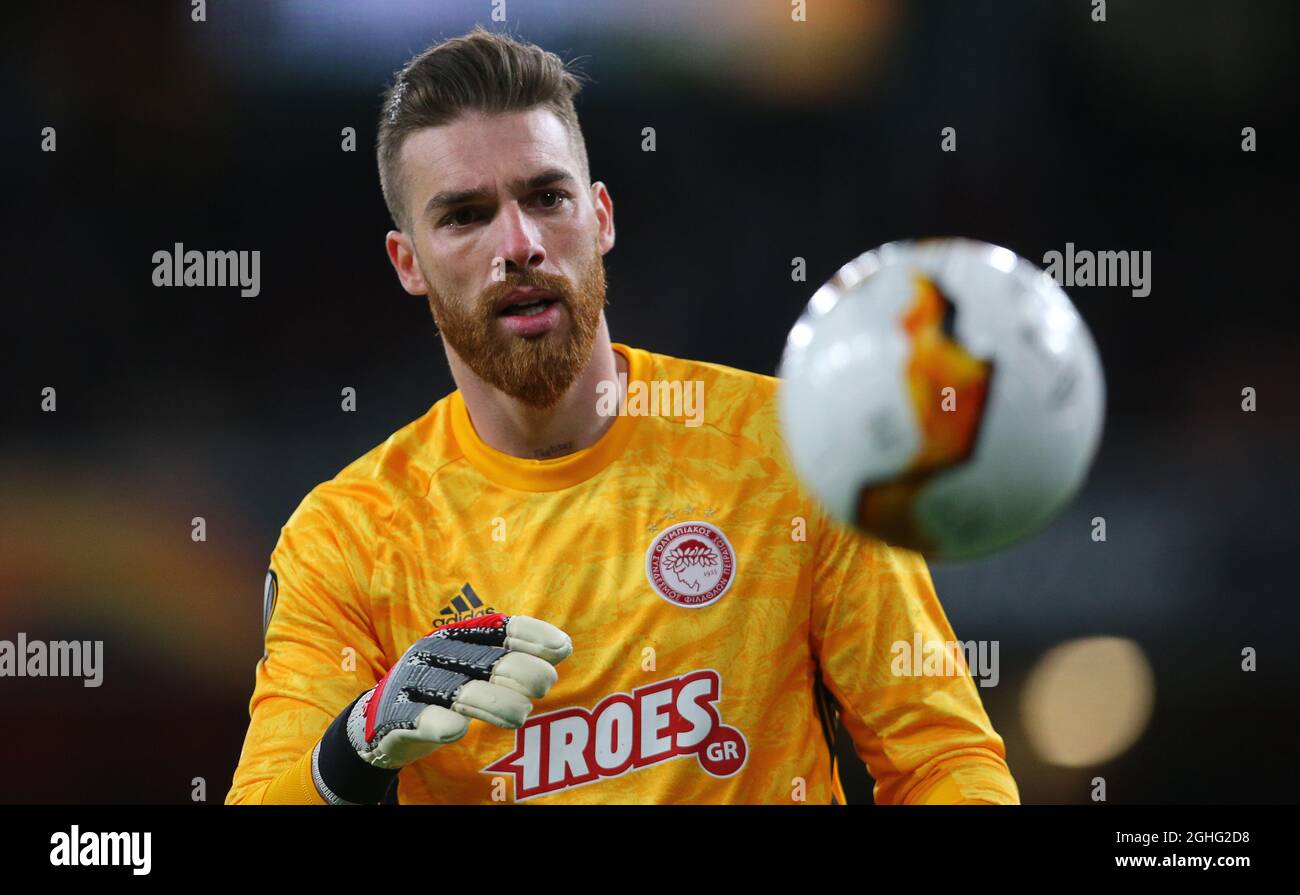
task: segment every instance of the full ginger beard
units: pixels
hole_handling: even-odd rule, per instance
[[[588,364],[605,302],[606,282],[602,256],[595,249],[576,284],[565,276],[530,270],[508,276],[504,281],[494,283],[472,301],[448,298],[431,287],[428,296],[433,319],[444,340],[478,377],[489,385],[531,407],[544,410],[555,406]],[[568,312],[569,322],[539,336],[526,338],[512,335],[499,324],[494,307],[509,292],[522,286],[549,290]]]

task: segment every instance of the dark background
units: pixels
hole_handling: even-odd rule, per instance
[[[1099,343],[1108,377],[1108,428],[1089,486],[1048,531],[991,560],[934,569],[939,592],[960,638],[1000,641],[1001,683],[981,691],[1026,802],[1088,802],[1098,775],[1111,802],[1292,802],[1297,801],[1295,620],[1297,374],[1294,270],[1296,14],[1294,3],[1114,2],[1098,24],[1087,2],[920,3],[808,0],[808,22],[791,23],[788,2],[508,2],[509,30],[580,63],[593,80],[579,101],[594,176],[612,189],[619,244],[608,257],[611,335],[645,349],[773,373],[788,329],[815,287],[862,250],[896,238],[961,234],[1002,244],[1035,261],[1054,248],[1152,251],[1152,294],[1136,299],[1124,287],[1069,290]],[[47,3],[13,21],[4,34],[0,366],[0,639],[104,639],[105,686],[87,690],[76,680],[0,678],[0,802],[184,802],[203,776],[209,803],[223,800],[242,744],[260,640],[262,577],[279,528],[306,492],[424,411],[453,387],[424,302],[402,293],[382,250],[387,221],[372,150],[380,91],[393,71],[430,42],[491,22],[490,3],[209,2],[206,23],[191,22],[188,3]],[[1022,698],[1033,670],[1052,646],[1093,635],[1124,638],[1154,674],[1154,708],[1130,745],[1092,763],[1066,768],[1042,752]],[[154,288],[151,255],[173,246],[262,251],[262,291]],[[1059,704],[1092,727],[1107,723],[1108,704],[1066,693]],[[860,762],[844,771],[854,801],[871,800]],[[1090,541],[1089,519],[1107,517],[1108,542]],[[957,128],[958,152],[940,152],[940,128]],[[342,387],[357,389],[357,413],[340,412]],[[40,412],[43,387],[57,388],[57,413]],[[1241,412],[1243,387],[1258,389],[1258,412]],[[57,152],[41,152],[41,128],[57,128]],[[791,282],[793,257],[807,258],[808,282]],[[192,517],[207,518],[208,541],[191,541]],[[1244,126],[1257,128],[1258,152],[1241,151]],[[642,127],[657,129],[657,152],[641,151]],[[339,150],[346,126],[357,128],[357,152]],[[1258,671],[1241,671],[1243,648],[1258,650]]]

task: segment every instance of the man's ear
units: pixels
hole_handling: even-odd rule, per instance
[[[386,234],[386,248],[389,259],[396,272],[403,289],[412,295],[425,296],[429,290],[419,265],[409,237],[402,231],[392,230]]]
[[[607,188],[603,182],[596,181],[591,187],[591,196],[598,220],[598,237],[597,242],[601,255],[606,254],[613,248],[615,241],[615,234],[612,199]]]

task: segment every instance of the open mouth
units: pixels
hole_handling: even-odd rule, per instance
[[[538,315],[557,302],[558,299],[547,297],[511,304],[499,312],[497,316],[518,316],[529,317]]]
[[[497,303],[497,316],[532,317],[540,314],[559,301],[559,297],[550,291],[533,287],[521,287],[513,290]]]

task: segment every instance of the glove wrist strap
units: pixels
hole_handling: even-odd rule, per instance
[[[322,797],[332,805],[379,804],[398,776],[398,770],[386,770],[372,766],[357,754],[348,736],[347,723],[354,706],[362,697],[357,698],[335,718],[313,751],[312,767],[313,779]]]

